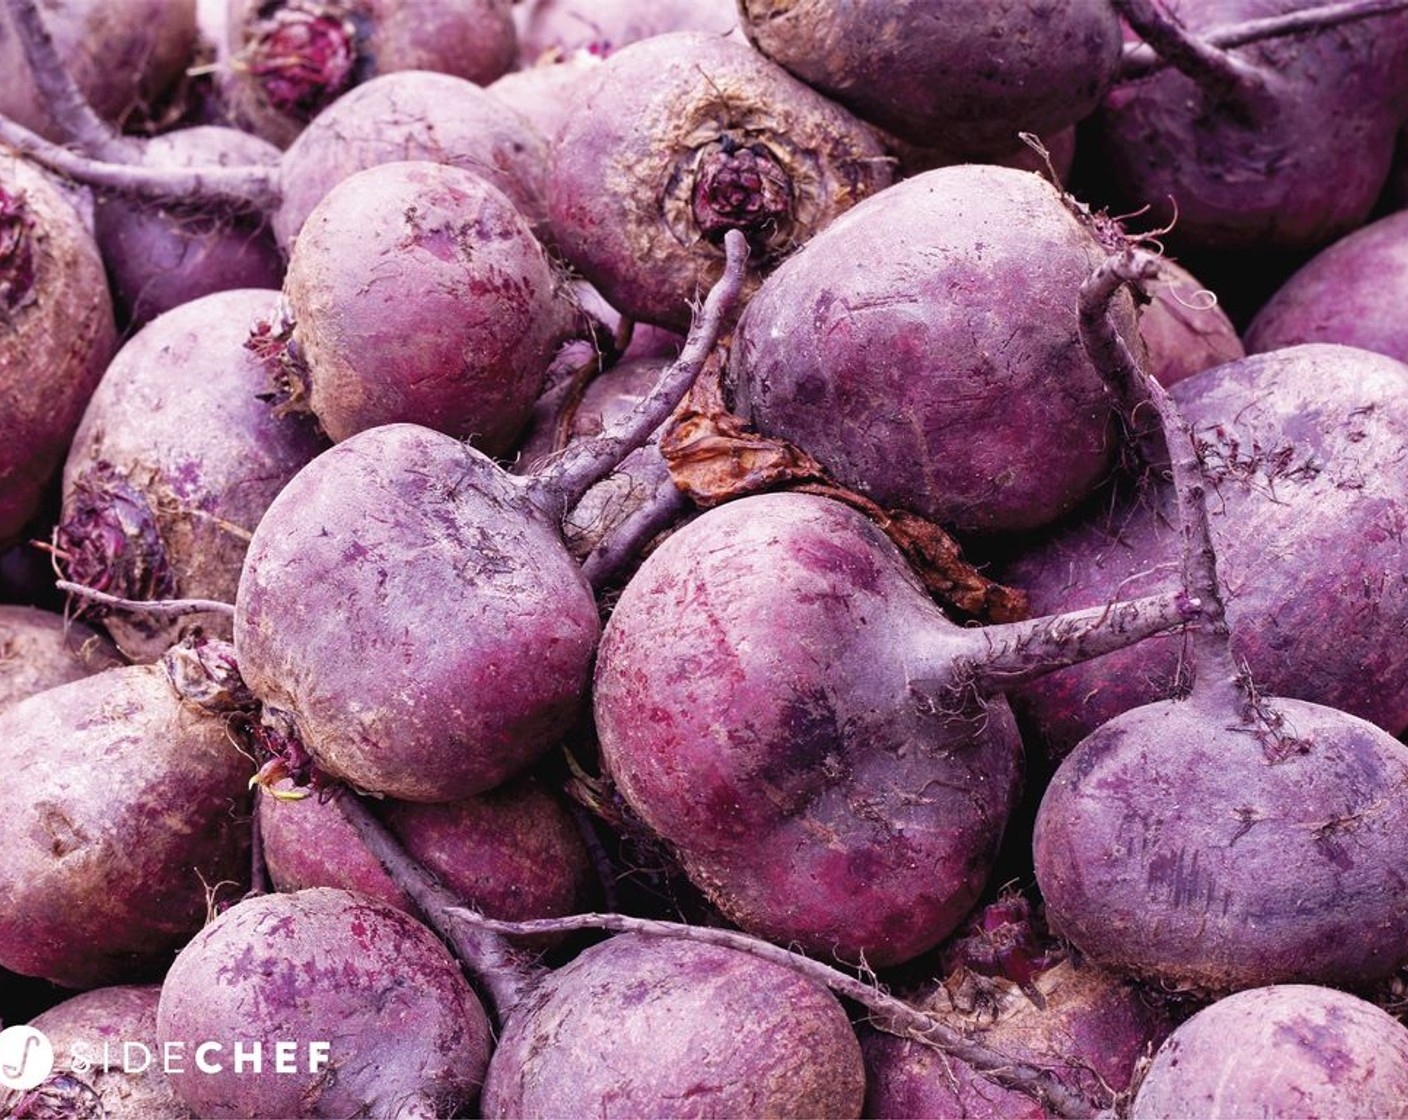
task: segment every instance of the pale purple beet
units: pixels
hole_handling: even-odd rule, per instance
[[[389,0],[230,0],[226,24],[230,62],[222,75],[224,91],[236,122],[282,147],[287,147],[310,121],[353,87],[377,76],[403,70],[432,70],[485,85],[514,67],[517,39],[508,0],[418,0],[414,3],[394,3]]]
[[[184,1067],[169,1076],[181,1098],[201,1117],[295,1116],[304,1117],[390,1116],[410,1118],[453,1115],[471,1101],[481,1082],[491,1046],[488,1018],[448,951],[425,926],[381,901],[343,890],[319,888],[250,898],[226,910],[185,945],[164,978],[157,1016],[158,1042],[184,1044]],[[235,1041],[261,1045],[264,1061],[259,1072],[235,1069]],[[293,1072],[276,1072],[275,1046],[291,1042]],[[310,1070],[310,1043],[328,1043],[322,1065]],[[217,1073],[198,1071],[198,1058],[224,1067]],[[200,1055],[202,1042],[219,1042],[221,1050]]]
[[[563,60],[548,60],[505,74],[486,87],[486,92],[513,108],[531,123],[549,144],[553,143],[564,120],[570,115],[581,83],[600,65],[601,56],[578,50]]]
[[[958,156],[979,159],[1015,150],[1018,132],[1045,133],[1071,126],[1091,113],[1114,80],[1120,59],[1121,27],[1113,6],[1100,0],[1062,0],[1034,9],[1024,5],[995,5],[982,0],[896,5],[880,0],[839,5],[816,0],[782,3],[771,0],[741,0],[742,27],[759,50],[811,85],[866,119],[918,145],[946,147]]]
[[[1379,1117],[1402,1116],[1408,1093],[1408,1030],[1389,1013],[1357,996],[1318,986],[1289,984],[1243,991],[1220,999],[1188,1020],[1160,1047],[1129,1108],[1132,1120],[1170,1120],[1197,1115],[1288,1117],[1302,1116]]]
[[[473,798],[440,804],[385,801],[379,814],[407,852],[467,904],[489,916],[513,920],[559,916],[585,908],[593,897],[594,871],[577,825],[563,801],[532,778],[516,781]],[[415,915],[416,907],[365,848],[334,805],[315,796],[292,801],[264,795],[258,807],[265,858],[273,885],[284,892],[315,886],[340,887],[373,895]]]
[[[1303,343],[1320,342],[1356,346],[1408,362],[1408,317],[1403,314],[1404,299],[1408,297],[1408,211],[1399,211],[1362,227],[1322,250],[1290,277],[1260,310],[1247,328],[1245,339],[1249,351],[1256,353]]]
[[[674,31],[698,31],[723,36],[735,30],[740,25],[735,0],[527,0],[514,6],[521,64],[526,68],[541,63],[554,63],[583,53],[600,59],[635,41]]]
[[[0,152],[0,402],[0,412],[6,419],[6,439],[0,453],[0,546],[15,543],[39,511],[48,486],[58,470],[90,396],[117,344],[113,310],[98,248],[78,212],[44,173],[24,159]]]
[[[514,476],[465,442],[414,424],[385,424],[360,432],[318,456],[281,491],[255,531],[236,595],[234,631],[242,671],[271,722],[294,733],[317,766],[365,790],[414,801],[451,801],[485,791],[524,769],[557,742],[582,710],[601,621],[592,590],[562,539],[561,524],[570,508],[648,436],[682,397],[712,351],[741,288],[747,250],[741,233],[728,237],[729,270],[709,295],[680,356],[622,428],[574,448],[531,477]]]
[[[200,598],[232,602],[249,537],[279,489],[326,445],[306,417],[277,415],[259,396],[271,389],[263,364],[246,346],[251,328],[277,304],[277,290],[245,289],[210,294],[183,304],[153,320],[126,343],[111,362],[91,400],[69,450],[63,477],[64,509],[55,537],[65,578],[128,599]],[[106,611],[98,605],[78,603],[78,610],[101,618],[127,656],[152,661],[195,624],[214,636],[230,636],[229,618],[209,612],[177,617]]]
[[[1231,251],[1254,248],[1304,252],[1351,231],[1367,217],[1388,175],[1395,135],[1403,122],[1405,60],[1408,56],[1408,14],[1402,11],[1320,32],[1271,39],[1215,55],[1216,62],[1192,65],[1180,60],[1161,72],[1117,86],[1106,98],[1088,133],[1095,166],[1101,167],[1098,191],[1122,213],[1150,207],[1150,225],[1174,224],[1166,242],[1181,249]],[[1215,26],[1305,7],[1297,0],[1180,0],[1169,12],[1195,36]],[[1188,65],[1192,78],[1175,67]]]
[[[1390,358],[1347,347],[1310,344],[1251,357],[1183,380],[1172,388],[1173,397],[1194,428],[1212,474],[1210,519],[1219,554],[1234,648],[1263,691],[1310,700],[1357,714],[1396,734],[1408,725],[1407,652],[1399,638],[1408,617],[1408,587],[1402,578],[1400,534],[1408,519],[1408,491],[1397,466],[1408,432],[1408,368]],[[1169,486],[1150,478],[1145,486],[1094,506],[1002,568],[999,578],[1028,592],[1036,612],[1065,610],[1104,601],[1117,590],[1132,595],[1177,585],[1177,534]],[[1112,654],[1098,667],[1072,667],[1020,688],[1013,696],[1014,707],[1049,753],[1059,757],[1119,711],[1176,694],[1183,646],[1175,637]]]
[[[504,192],[546,241],[546,202],[547,146],[535,126],[514,107],[468,79],[431,71],[405,70],[376,77],[347,92],[310,124],[286,150],[280,170],[282,200],[270,219],[280,246],[288,253],[309,213],[330,189],[347,176],[379,163],[419,159],[448,164],[476,173]]]
[[[85,625],[54,612],[24,605],[4,604],[0,606],[0,710],[32,694],[122,664],[122,659],[110,641]]]
[[[891,171],[874,132],[743,43],[702,32],[676,32],[641,40],[611,54],[585,81],[555,140],[548,201],[550,219],[561,253],[622,313],[635,319],[682,330],[689,322],[690,302],[719,276],[723,261],[721,241],[725,229],[740,228],[748,235],[756,268],[765,271],[854,203],[891,183]]]
[[[1016,142],[1011,147],[982,161],[1044,174],[1059,185],[1064,185],[1070,177],[1076,153],[1076,127],[1068,126],[1040,139],[1039,143],[1046,150],[1044,155],[1025,142]],[[888,135],[885,142],[897,160],[897,177],[904,178],[940,167],[969,162],[961,153],[938,146],[918,146]]]
[[[865,1078],[859,1046],[843,1007],[827,989],[784,968],[730,949],[661,938],[621,935],[590,948],[546,978],[511,1015],[491,1060],[481,1109],[486,1117],[581,1115],[859,1117]]]
[[[423,424],[497,455],[510,449],[525,424],[554,354],[576,327],[576,311],[560,271],[507,196],[475,173],[425,160],[376,164],[341,181],[316,205],[294,244],[284,285],[286,310],[273,332],[289,341],[279,360],[289,385],[289,405],[309,409],[335,442],[374,426],[401,422]]]
[[[160,984],[103,987],[73,996],[32,1019],[30,1025],[46,1034],[55,1054],[54,1072],[24,1100],[12,1102],[14,1120],[42,1120],[59,1116],[86,1117],[96,1105],[103,1120],[190,1120],[195,1115],[178,1097],[162,1069],[161,1055],[156,1051],[156,1018]],[[127,1052],[131,1062],[125,1062],[124,1044],[136,1044]]]
[[[1075,314],[1076,292],[1113,246],[1040,175],[977,164],[942,168],[903,181],[856,206],[799,249],[762,284],[741,318],[728,369],[738,412],[765,434],[790,440],[816,458],[836,479],[886,506],[906,508],[962,531],[990,533],[1034,528],[1069,511],[1109,473],[1118,443],[1113,405],[1098,371],[1083,352]],[[1132,303],[1120,301],[1120,329],[1131,342],[1137,326]]]
[[[196,43],[196,5],[194,0],[125,0],[120,5],[106,0],[56,0],[44,3],[44,17],[58,51],[96,113],[115,126],[138,121],[176,84],[184,69],[191,64]],[[54,120],[49,103],[35,87],[25,62],[25,55],[7,7],[0,4],[0,72],[7,76],[0,84],[0,113],[60,143],[68,139],[60,122]]]
[[[119,667],[33,695],[0,713],[0,749],[8,779],[0,790],[0,843],[7,855],[0,882],[0,965],[77,989],[159,976],[173,954],[202,924],[213,901],[237,892],[248,871],[247,783],[254,767],[232,740],[222,702],[229,647],[212,642],[198,653],[174,649],[167,664]]]
[[[691,879],[731,920],[760,937],[880,967],[905,961],[932,947],[956,927],[982,892],[1016,794],[1022,743],[999,689],[1064,658],[1094,656],[1092,618],[1114,623],[1111,641],[1135,641],[1145,626],[1176,625],[1175,598],[1163,606],[1115,604],[1082,620],[1040,620],[969,629],[948,621],[888,538],[853,508],[823,497],[782,492],[745,497],[714,508],[676,530],[648,557],[617,600],[598,651],[593,702],[604,768],[633,812],[674,850]]]

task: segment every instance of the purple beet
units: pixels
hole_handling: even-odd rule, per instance
[[[282,486],[326,445],[305,417],[277,416],[260,397],[269,387],[263,366],[246,346],[251,328],[277,303],[278,291],[246,289],[211,294],[188,302],[158,317],[131,338],[113,359],[92,398],[70,448],[64,472],[64,509],[55,537],[60,569],[68,580],[129,600],[184,598],[232,602],[250,535]],[[178,617],[129,611],[112,612],[97,604],[80,603],[78,610],[102,621],[126,654],[136,660],[153,660],[194,624],[217,636],[230,636],[229,618],[209,611]]]
[[[122,664],[122,660],[112,643],[88,626],[53,612],[23,605],[2,604],[0,608],[0,710],[30,695]]]

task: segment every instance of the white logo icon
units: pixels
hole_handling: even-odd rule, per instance
[[[36,1087],[48,1077],[54,1065],[54,1052],[51,1043],[43,1033],[31,1027],[21,1025],[7,1028],[0,1032],[0,1087],[22,1091]]]

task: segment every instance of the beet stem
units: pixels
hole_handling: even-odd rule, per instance
[[[4,116],[0,116],[0,142],[47,168],[86,185],[128,196],[135,196],[162,203],[215,208],[222,206],[234,212],[272,213],[280,203],[282,192],[275,169],[258,166],[228,167],[213,164],[181,169],[148,168],[93,159],[52,143]]]
[[[597,594],[617,579],[632,562],[641,556],[649,543],[675,523],[689,506],[684,494],[668,480],[664,480],[644,503],[597,544],[582,564],[583,575]]]
[[[741,932],[724,928],[696,926],[617,914],[587,913],[560,918],[513,922],[488,919],[474,911],[457,909],[450,912],[454,917],[485,930],[507,935],[524,935],[597,929],[679,939],[734,949],[791,970],[863,1006],[876,1017],[871,1021],[878,1029],[931,1046],[965,1062],[995,1082],[1038,1099],[1063,1117],[1093,1117],[1114,1102],[1095,1103],[1069,1089],[1047,1071],[1020,1061],[973,1040],[941,1020],[870,984],[817,960]]]
[[[1265,77],[1258,69],[1241,59],[1192,34],[1176,21],[1159,10],[1153,0],[1114,0],[1114,6],[1151,49],[1202,88],[1216,96],[1237,99],[1265,88]]]
[[[1408,9],[1408,0],[1348,0],[1280,14],[1211,28],[1201,36],[1202,42],[1212,47],[1228,50],[1273,38],[1332,29],[1343,25]],[[1161,56],[1149,43],[1126,43],[1118,77],[1119,82],[1135,81],[1150,76],[1172,64],[1170,60]]]
[[[730,319],[741,292],[749,252],[747,240],[739,230],[726,232],[724,272],[708,293],[676,361],[664,371],[648,395],[641,400],[629,414],[600,437],[573,444],[543,470],[534,472],[527,483],[530,499],[560,523],[593,486],[608,476],[630,452],[643,445],[681,400],[698,375]]]
[[[1160,268],[1157,256],[1129,246],[1111,257],[1086,280],[1081,290],[1081,333],[1092,359],[1116,391],[1127,411],[1143,407],[1154,409],[1167,451],[1178,514],[1184,592],[1201,614],[1192,632],[1194,655],[1194,691],[1203,694],[1230,689],[1244,699],[1245,686],[1233,655],[1206,500],[1207,481],[1194,433],[1163,386],[1135,361],[1108,318],[1108,304],[1123,285],[1137,286],[1153,278]],[[1098,317],[1090,312],[1102,305],[1107,311]]]
[[[214,613],[233,618],[235,611],[235,605],[217,600],[193,599],[144,600],[123,598],[77,583],[66,580],[55,580],[56,589],[112,608],[168,617],[176,617],[197,613]]]
[[[1203,617],[1200,604],[1181,589],[1176,592],[1111,603],[1102,606],[1015,622],[964,629],[963,633],[976,649],[954,661],[949,638],[939,648],[935,676],[963,689],[974,688],[982,695],[992,695],[1028,682],[1053,671],[1121,649],[1160,633],[1180,628]]]
[[[426,923],[450,945],[452,950],[487,996],[490,1013],[499,1026],[546,970],[512,947],[496,932],[485,927],[465,930],[462,916],[478,913],[437,882],[427,869],[407,853],[396,837],[352,791],[344,787],[334,794],[335,807],[396,884],[418,906]]]
[[[135,140],[125,137],[95,112],[62,60],[34,0],[6,0],[16,31],[38,89],[50,114],[72,141],[88,155],[121,163],[135,162],[139,145]]]

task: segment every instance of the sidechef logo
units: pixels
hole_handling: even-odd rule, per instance
[[[51,1044],[43,1033],[31,1027],[21,1025],[7,1028],[0,1032],[0,1086],[10,1089],[23,1091],[36,1087],[48,1077],[54,1065],[54,1052]]]
[[[230,1070],[236,1074],[317,1074],[326,1069],[330,1061],[330,1041],[248,1041],[203,1041],[192,1045],[182,1042],[168,1042],[157,1047],[134,1041],[96,1045],[75,1041],[65,1067],[79,1074],[94,1070],[140,1074],[156,1066],[167,1074],[197,1073],[211,1075]],[[21,1091],[35,1088],[49,1076],[55,1066],[55,1052],[48,1038],[40,1031],[28,1026],[16,1026],[0,1031],[0,1086]]]

